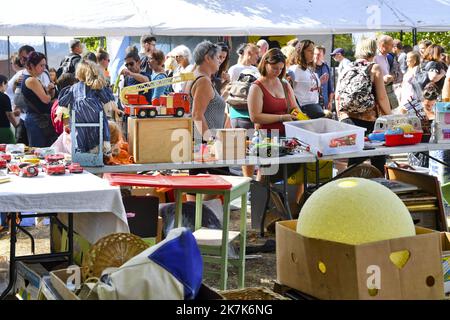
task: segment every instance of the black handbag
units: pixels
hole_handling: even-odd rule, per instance
[[[325,116],[325,114],[323,109],[321,105],[317,103],[313,103],[315,104],[311,104],[303,105],[300,107],[302,112],[306,114],[310,119],[315,119],[320,118]]]

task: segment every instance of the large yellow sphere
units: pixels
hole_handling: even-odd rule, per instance
[[[297,232],[306,237],[327,240],[349,244],[359,244],[415,235],[414,223],[408,210],[401,200],[390,190],[381,184],[367,179],[357,178],[345,178],[328,183],[314,192],[304,205],[299,216],[297,227]]]

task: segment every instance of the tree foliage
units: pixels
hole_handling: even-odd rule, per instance
[[[88,51],[92,52],[96,52],[99,47],[101,47],[106,50],[106,39],[103,37],[86,37],[82,38],[78,38],[85,46],[87,50]]]
[[[442,46],[446,51],[446,52],[450,52],[450,32],[417,32],[417,43],[424,39],[430,40],[434,44]],[[412,32],[403,32],[402,45],[408,45],[413,46],[413,36]],[[389,35],[395,39],[401,39],[400,32],[385,32]]]

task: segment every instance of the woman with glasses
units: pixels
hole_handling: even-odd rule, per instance
[[[255,124],[259,124],[261,129],[265,129],[270,136],[273,130],[278,130],[279,136],[284,136],[285,130],[283,122],[296,119],[296,116],[292,115],[288,109],[288,98],[290,107],[296,107],[293,90],[283,79],[286,72],[286,59],[282,52],[277,48],[272,48],[262,58],[258,68],[261,75],[254,83],[250,89],[248,97],[248,103],[250,118]]]
[[[151,78],[151,70],[150,73],[146,71],[141,71],[141,60],[139,56],[137,48],[135,46],[127,48],[127,53],[125,57],[125,67],[127,67],[120,72],[124,77],[124,87],[135,85],[142,83],[149,82]],[[147,99],[147,103],[151,104],[152,90],[150,90],[144,94]]]
[[[207,141],[215,135],[214,129],[218,129],[223,128],[225,117],[225,103],[223,99],[216,90],[211,80],[212,76],[218,71],[220,63],[220,57],[221,49],[216,45],[208,41],[203,41],[197,45],[194,51],[194,59],[196,66],[194,72],[195,80],[187,83],[186,91],[190,93],[192,109],[192,115],[197,141],[200,139]]]
[[[151,81],[161,80],[167,78],[167,76],[165,72],[164,67],[165,56],[163,52],[159,50],[154,50],[150,55],[149,60],[149,64],[152,70]],[[152,100],[157,99],[162,95],[166,95],[169,91],[170,85],[165,85],[167,86],[162,86],[152,89]]]
[[[178,65],[174,72],[174,77],[182,73],[191,72],[193,68],[193,64],[191,63],[192,59],[192,55],[190,49],[183,45],[181,45],[176,47],[172,50],[171,55],[174,56],[177,64]],[[185,92],[186,82],[179,82],[181,83],[176,83],[172,85],[173,91],[176,92]]]
[[[195,65],[194,70],[195,80],[187,83],[186,90],[190,95],[192,110],[192,117],[194,124],[194,140],[196,145],[211,140],[215,135],[215,129],[220,129],[224,127],[225,115],[225,102],[215,88],[211,80],[213,75],[219,70],[221,48],[209,41],[205,40],[197,45],[193,53]],[[229,173],[229,168],[205,169],[193,169],[189,170],[189,175],[195,175],[200,173],[221,174]],[[195,196],[189,196],[188,200],[194,200]],[[206,200],[211,197],[205,197]]]
[[[286,59],[280,49],[276,48],[272,48],[263,56],[258,67],[259,73],[262,75],[251,85],[248,97],[248,105],[251,120],[263,130],[263,134],[267,134],[268,137],[273,137],[278,135],[281,137],[285,136],[285,128],[283,122],[291,121],[297,119],[295,114],[290,114],[293,108],[299,109],[295,101],[293,89],[284,79],[286,71]],[[290,176],[300,169],[300,165],[294,164],[287,167],[288,176]],[[283,179],[281,169],[270,178],[273,183]],[[297,191],[297,203],[303,193],[303,184],[299,184]],[[261,179],[260,173],[257,180]]]
[[[314,50],[315,46],[313,41],[308,40],[301,40],[299,46],[294,55],[294,65],[290,66],[289,70],[293,72],[294,76],[293,82],[295,95],[302,111],[308,115],[312,119],[323,117],[324,115],[323,109],[319,103],[319,98],[321,83],[328,81],[327,75],[323,75],[320,79],[315,72],[314,61]]]

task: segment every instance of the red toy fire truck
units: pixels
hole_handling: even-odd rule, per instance
[[[136,116],[139,118],[153,118],[157,116],[169,116],[182,117],[186,113],[190,113],[190,104],[188,96],[186,93],[171,93],[168,95],[164,95],[157,99],[153,99],[151,106],[148,103],[145,96],[137,94],[130,94],[126,96],[130,104],[124,106],[124,111],[126,115],[132,116]]]
[[[125,114],[129,116],[136,116],[140,118],[152,118],[158,116],[170,116],[181,117],[186,113],[190,113],[190,104],[188,95],[185,93],[171,93],[160,97],[149,102],[143,94],[154,88],[171,85],[171,84],[185,81],[194,80],[194,73],[183,73],[174,77],[157,80],[136,85],[123,88],[121,92],[120,98],[123,105]]]

